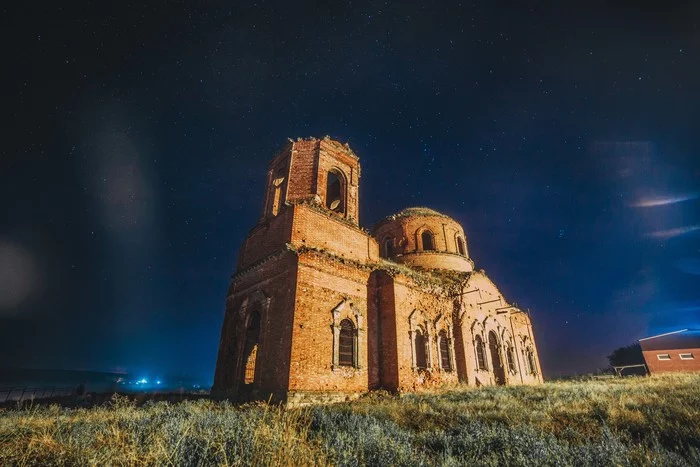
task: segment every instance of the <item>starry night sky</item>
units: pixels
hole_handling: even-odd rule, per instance
[[[454,217],[465,227],[470,255],[510,300],[531,311],[545,376],[586,372],[606,366],[606,354],[647,335],[700,324],[700,5],[696,2],[587,1],[554,8],[521,4],[416,2],[320,2],[314,6],[261,2],[242,7],[236,1],[200,9],[177,2],[154,3],[98,2],[20,10],[1,9],[0,34],[3,46],[0,250],[0,365],[46,368],[177,372],[212,379],[229,277],[235,269],[238,249],[262,209],[266,164],[288,137],[331,136],[349,144],[361,158],[361,224],[365,227],[407,206],[428,206]]]

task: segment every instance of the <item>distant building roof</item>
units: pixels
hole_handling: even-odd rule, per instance
[[[643,351],[663,350],[672,349],[700,348],[700,329],[684,329],[676,331],[657,335],[641,339],[639,341]]]

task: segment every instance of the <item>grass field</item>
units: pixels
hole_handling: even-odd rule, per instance
[[[531,387],[468,388],[437,393],[411,394],[400,396],[376,393],[351,403],[290,409],[262,404],[235,405],[205,400],[178,403],[156,402],[138,406],[124,398],[115,398],[107,405],[86,409],[68,409],[55,406],[3,410],[0,414],[0,465],[328,465],[700,465],[700,375],[681,375],[665,377],[616,379],[601,381],[558,382]]]

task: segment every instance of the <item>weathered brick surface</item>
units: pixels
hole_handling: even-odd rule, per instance
[[[291,243],[296,247],[307,247],[321,250],[330,254],[357,261],[366,262],[374,262],[379,258],[377,241],[363,231],[348,224],[332,214],[324,213],[321,209],[306,205],[294,206],[295,212]]]
[[[315,252],[307,252],[300,255],[298,272],[291,354],[291,371],[289,385],[290,390],[311,390],[353,392],[367,391],[368,387],[367,339],[370,332],[367,328],[367,287],[370,271],[341,263],[335,259]],[[333,309],[344,304],[337,320],[349,319],[358,327],[356,312],[360,313],[358,340],[359,354],[359,368],[333,367]]]
[[[357,158],[347,146],[329,139],[290,142],[270,163],[261,219],[251,231],[242,248],[236,273],[231,280],[220,341],[214,389],[243,398],[273,398],[299,403],[322,400],[340,400],[371,389],[410,391],[447,387],[462,383],[484,385],[498,383],[494,369],[500,362],[504,368],[503,384],[531,384],[543,381],[529,316],[506,302],[494,284],[481,272],[473,272],[462,226],[450,218],[424,208],[408,210],[378,224],[371,236],[358,227],[360,165]],[[326,176],[332,170],[343,175],[345,209],[341,213],[326,209]],[[344,318],[353,322],[355,351],[353,365],[339,365],[339,328]],[[255,310],[261,314],[260,337],[255,358],[246,356],[246,339],[251,340]],[[417,368],[416,331],[426,334],[426,368]],[[486,368],[477,368],[474,341],[477,334],[485,341]],[[380,246],[387,237],[395,238],[393,260],[404,266],[380,258]],[[438,339],[440,331],[447,333],[450,368],[443,368]],[[420,232],[427,227],[433,234],[436,252],[422,252]],[[506,357],[508,347],[513,347],[513,369],[508,368]],[[464,238],[466,250],[461,254],[455,239]],[[532,367],[528,366],[527,351],[532,353]]]
[[[465,357],[466,377],[468,384],[485,385],[496,384],[493,368],[493,355],[488,345],[489,332],[493,331],[498,339],[501,364],[505,367],[506,384],[534,384],[542,382],[542,374],[530,319],[526,313],[510,305],[504,298],[496,287],[483,272],[475,272],[470,275],[464,287],[460,290],[456,305],[463,351]],[[477,335],[481,336],[485,344],[486,369],[478,369],[476,351],[474,343]],[[515,371],[509,371],[506,359],[506,350],[509,345],[513,345]],[[530,369],[526,361],[527,349],[533,352],[534,367]]]
[[[300,141],[293,143],[290,149],[290,180],[288,184],[287,201],[292,202],[311,199],[317,192],[317,156],[319,148],[319,141]]]
[[[700,348],[691,348],[689,349],[679,349],[661,350],[643,351],[643,355],[650,373],[657,374],[671,372],[696,372],[700,371]],[[688,353],[692,354],[694,358],[690,360],[680,360],[680,353]],[[672,360],[658,360],[657,354],[668,354]]]
[[[378,240],[382,257],[388,257],[387,242],[391,243],[393,252],[391,259],[400,263],[426,268],[449,269],[466,272],[473,271],[473,263],[469,260],[466,239],[463,229],[457,222],[450,218],[436,212],[423,215],[419,213],[406,216],[400,214],[383,220],[374,227],[373,234]],[[433,242],[434,250],[427,252],[422,240],[422,234],[426,231],[430,232]],[[463,242],[464,254],[459,253],[458,238]]]
[[[452,299],[441,291],[418,286],[406,277],[396,277],[393,282],[395,310],[395,320],[391,325],[395,328],[396,338],[392,345],[396,350],[399,382],[398,389],[402,391],[415,391],[421,389],[431,389],[455,385],[459,380],[453,363],[451,370],[441,369],[437,338],[441,330],[447,331],[449,336],[453,339],[452,326]],[[411,340],[416,327],[420,327],[422,332],[427,332],[428,341],[426,353],[427,369],[417,369],[414,364],[413,348]]]
[[[294,217],[293,209],[289,207],[280,212],[278,216],[261,220],[250,232],[240,252],[238,270],[242,270],[273,253],[282,250],[292,237],[292,229]]]
[[[214,387],[226,392],[237,391],[245,363],[242,358],[246,313],[253,309],[253,302],[269,300],[261,305],[261,339],[258,356],[255,386],[259,389],[271,390],[287,390],[289,375],[289,360],[285,358],[265,358],[265,356],[274,356],[289,355],[291,345],[293,306],[296,291],[297,257],[293,252],[281,252],[261,263],[247,269],[241,274],[234,276],[226,302],[226,309],[219,347]]]

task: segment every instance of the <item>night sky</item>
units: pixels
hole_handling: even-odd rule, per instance
[[[241,243],[261,213],[267,163],[289,138],[329,135],[349,144],[361,159],[360,222],[365,227],[408,206],[428,206],[452,216],[465,227],[470,254],[512,302],[530,310],[545,377],[591,371],[606,366],[609,352],[651,334],[700,325],[700,3],[694,2],[587,1],[554,8],[521,4],[416,2],[320,2],[316,5],[229,2],[199,10],[182,2],[95,2],[64,6],[34,4],[21,11],[0,8],[2,133],[0,154],[0,366],[183,373],[212,380],[226,292]]]

